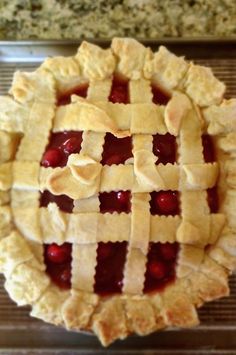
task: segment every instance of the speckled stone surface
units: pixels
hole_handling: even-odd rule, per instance
[[[116,0],[9,0],[0,0],[0,39],[65,39],[96,38],[107,38],[117,36],[128,36],[144,38],[173,37],[191,37],[214,36],[221,37],[236,36],[236,0]]]

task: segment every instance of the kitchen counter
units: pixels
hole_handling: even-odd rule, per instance
[[[117,36],[129,36],[143,38],[174,37],[193,37],[212,36],[223,37],[236,36],[236,0],[144,0],[72,0],[0,0],[0,39],[67,39],[94,38],[107,38]]]

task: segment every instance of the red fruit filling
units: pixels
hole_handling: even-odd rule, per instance
[[[104,192],[99,194],[100,208],[100,212],[103,213],[107,213],[105,212],[111,213],[116,212],[120,213],[122,212],[129,213],[131,209],[131,203],[130,201],[131,195],[130,191],[121,191],[117,192],[111,191],[113,192]]]
[[[47,207],[50,202],[52,202],[56,203],[60,210],[64,211],[65,212],[71,213],[73,209],[74,205],[73,204],[73,199],[65,195],[57,195],[59,196],[54,195],[47,190],[46,190],[42,192],[40,198],[40,207]]]
[[[97,264],[95,272],[95,276],[94,293],[105,296],[117,293],[122,293],[124,270],[127,252],[127,242],[106,242],[108,243],[100,242],[97,249]],[[147,267],[145,275],[145,279],[144,292],[148,292],[161,290],[169,283],[175,279],[175,268],[178,251],[178,243],[167,243],[163,244],[159,243],[150,243],[147,258]],[[66,243],[61,245],[53,244],[44,246],[44,256],[46,267],[46,271],[54,283],[62,289],[69,289],[71,286],[71,278],[72,244]]]
[[[132,139],[131,137],[119,138],[116,137],[110,133],[107,133],[105,137],[105,141],[103,149],[102,160],[101,162],[103,165],[124,164],[125,161],[133,156],[132,153]]]
[[[208,135],[203,135],[202,137],[203,153],[204,159],[206,163],[210,163],[215,161],[215,154],[213,142],[210,136]]]
[[[176,138],[168,133],[164,135],[157,134],[153,136],[153,151],[154,155],[158,157],[156,164],[161,164],[159,163],[165,164],[169,163],[174,164],[176,161],[176,153],[177,149]]]
[[[177,242],[172,244],[168,243],[163,244],[159,243],[150,243],[149,247],[147,266],[145,277],[144,291],[145,293],[162,290],[166,285],[175,280],[175,269],[177,256],[179,247]]]
[[[101,242],[99,245],[97,252],[97,258],[98,262],[103,262],[103,261],[108,259],[111,258],[115,251],[114,243],[110,242],[105,243]]]
[[[116,76],[114,76],[113,80],[110,94],[109,99],[110,102],[115,103],[122,103],[126,104],[129,103],[129,88],[128,90],[129,85],[129,81],[126,79]]]
[[[211,213],[217,213],[219,209],[219,201],[217,191],[217,187],[214,187],[209,189],[208,188],[207,193],[208,203],[210,210]]]
[[[120,242],[112,243],[110,242],[106,243],[100,242],[98,246],[97,253],[97,264],[96,269],[94,290],[96,294],[103,295],[107,295],[122,292],[124,267],[126,258],[127,248],[127,242]]]
[[[162,259],[166,261],[174,261],[176,257],[178,245],[177,243],[170,243],[166,242],[168,243],[160,243],[159,247],[159,251]]]
[[[52,149],[48,149],[44,154],[42,160],[42,165],[45,167],[55,167],[59,166],[63,158],[63,155],[61,151],[57,148],[50,148]]]
[[[178,191],[173,191],[167,190],[169,191],[165,191],[153,192],[151,193],[150,208],[150,210],[152,215],[171,215],[173,216],[179,214],[179,200]]]
[[[164,90],[157,86],[153,84],[152,85],[152,91],[153,97],[152,99],[153,103],[161,105],[166,105],[170,99],[171,98],[169,94]]]
[[[211,137],[206,134],[202,136],[203,154],[205,163],[211,163],[215,161],[216,161],[216,159],[213,141]],[[207,195],[208,203],[210,210],[211,213],[217,213],[219,209],[219,202],[217,190],[217,186],[214,187],[207,190]]]
[[[81,149],[82,137],[82,132],[74,131],[63,131],[65,132],[53,133],[51,134],[50,141],[42,158],[41,165],[45,167],[62,167],[66,165],[69,155],[73,153],[79,153]]]
[[[62,149],[64,152],[65,153],[69,155],[74,153],[78,153],[80,151],[81,145],[81,140],[77,140],[79,139],[76,137],[69,137],[62,145]]]
[[[168,272],[168,268],[167,268],[166,264],[161,261],[157,260],[151,260],[148,264],[148,274],[153,278],[157,280],[160,280],[164,278]]]
[[[60,245],[60,246],[54,243],[50,245],[45,245],[44,257],[46,266],[46,271],[54,283],[58,286],[63,289],[71,289],[71,251],[72,249],[71,244],[67,243]]]
[[[47,263],[46,273],[47,272],[53,282],[59,287],[63,289],[70,289],[71,287],[71,267],[70,263],[62,264],[57,264]]]
[[[202,136],[203,153],[204,159],[206,163],[211,163],[215,161],[216,161],[216,159],[213,141],[211,137],[206,134]],[[219,209],[219,202],[217,190],[216,186],[207,190],[207,195],[208,203],[210,210],[211,213],[217,213]]]
[[[117,198],[118,202],[122,205],[126,205],[129,204],[130,199],[131,195],[130,197],[130,192],[128,191],[121,191],[117,192]]]
[[[69,261],[70,261],[71,255],[71,246],[69,243],[65,243],[62,245],[58,245],[54,243],[50,245],[49,244],[46,250],[47,255],[47,259],[51,262],[58,264],[65,263]]]
[[[70,104],[71,102],[71,95],[74,95],[72,94],[86,98],[87,97],[88,85],[89,87],[88,83],[84,83],[65,92],[59,95],[58,98],[57,104],[58,106]]]

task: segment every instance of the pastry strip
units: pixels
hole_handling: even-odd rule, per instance
[[[93,243],[91,244],[73,244],[72,249],[72,288],[79,290],[90,292],[93,292],[94,279],[96,263],[97,263],[96,259],[97,243]]]
[[[30,114],[29,120],[25,130],[25,133],[20,143],[18,151],[16,157],[17,160],[22,161],[40,161],[47,145],[49,137],[50,130],[52,126],[52,122],[54,115],[55,109],[53,103],[44,103],[34,102],[31,109]],[[34,149],[32,149],[32,144],[34,144]]]
[[[132,194],[132,204],[131,227],[131,234],[129,243],[128,248],[127,258],[125,266],[123,284],[123,292],[126,293],[137,294],[141,294],[143,289],[146,269],[146,256],[148,251],[148,247],[150,235],[150,207],[149,203],[150,199],[150,194]]]

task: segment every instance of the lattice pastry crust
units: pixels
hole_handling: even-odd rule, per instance
[[[5,287],[12,299],[19,305],[32,305],[31,315],[57,325],[64,325],[67,329],[92,331],[97,334],[104,346],[119,338],[122,339],[134,332],[143,335],[168,326],[189,327],[199,324],[196,309],[204,303],[229,294],[228,276],[236,266],[236,217],[235,213],[236,197],[236,100],[223,100],[225,85],[215,78],[211,70],[188,62],[170,52],[163,46],[155,53],[133,39],[125,38],[114,38],[110,48],[105,50],[84,41],[75,56],[49,58],[33,73],[15,72],[9,96],[0,97],[0,270],[6,277]],[[122,293],[105,298],[93,292],[96,261],[98,242],[128,242]],[[175,281],[160,292],[143,293],[149,242],[170,243],[178,242],[180,246],[177,260]],[[72,286],[70,290],[62,290],[53,283],[45,272],[43,244],[71,242],[72,243]],[[66,130],[83,131],[81,152],[70,155],[66,167],[45,168],[40,163],[51,132],[62,132]],[[105,136],[108,132],[118,138],[132,136],[133,158],[123,164],[110,166],[101,164]],[[161,190],[179,190],[181,206],[180,214],[176,216],[160,216],[150,214],[150,192]],[[152,151],[152,135],[168,133],[175,135],[178,143],[178,161],[174,164],[155,164],[156,159]],[[100,213],[98,193],[120,190],[131,191],[131,213]],[[108,102],[114,72],[125,76],[129,81],[129,104]],[[56,203],[50,202],[47,207],[39,207],[40,191],[48,190],[55,195],[65,194],[74,200],[73,213],[67,213],[60,210]],[[73,94],[71,104],[56,106],[58,95],[76,86],[90,82],[86,99]],[[201,136],[206,133],[213,137],[218,162],[208,163],[204,161]],[[153,83],[166,90],[171,97],[167,105],[158,105],[152,102],[152,92],[151,87]],[[216,213],[210,213],[206,190],[217,185],[221,209]]]

